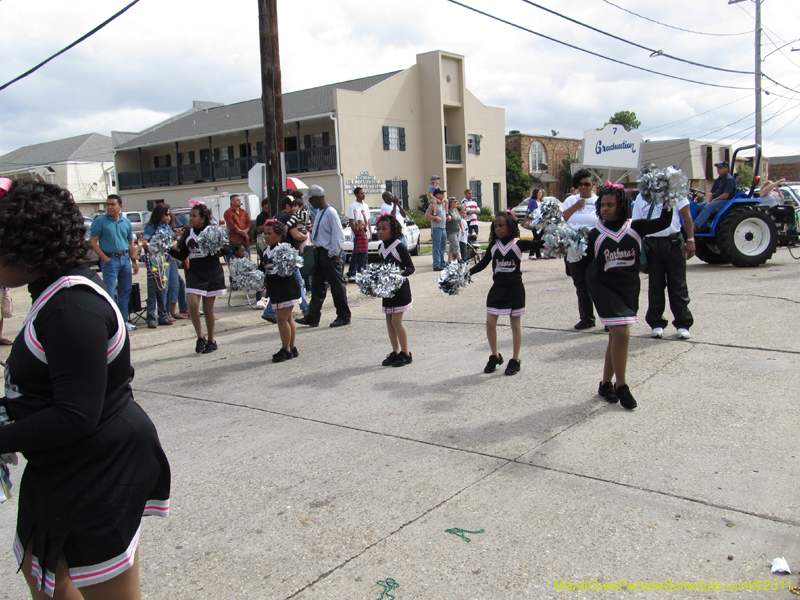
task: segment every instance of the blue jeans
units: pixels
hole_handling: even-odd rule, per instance
[[[294,277],[297,279],[300,286],[301,296],[301,300],[300,307],[303,315],[306,315],[309,305],[307,302],[303,278],[299,268],[294,273]],[[276,314],[272,306],[271,299],[262,314],[262,318],[276,319]]]
[[[354,252],[351,256],[350,261],[350,265],[348,273],[348,277],[353,277],[359,272],[365,269],[367,265],[368,261],[368,253],[356,253]]]
[[[168,274],[167,301],[170,304],[178,303],[179,311],[184,311],[188,310],[185,287],[185,282],[179,273],[178,265],[178,261],[170,261],[167,276]]]
[[[694,221],[695,227],[699,229],[704,227],[709,219],[713,220],[712,218],[730,199],[724,199],[722,200],[716,200],[706,203],[698,203],[698,212]]]
[[[109,292],[113,298],[116,292],[116,303],[124,319],[127,321],[130,313],[129,306],[129,301],[132,285],[132,275],[130,258],[127,253],[120,257],[111,257],[108,262],[101,263],[101,269],[103,276],[103,280]]]
[[[446,232],[445,228],[438,228],[432,227],[431,232],[432,244],[433,248],[432,252],[433,256],[433,268],[446,266],[444,257],[446,242]]]
[[[147,292],[148,292],[146,304],[146,321],[148,324],[156,322],[156,308],[158,312],[158,322],[162,323],[166,321],[168,317],[167,296],[168,286],[161,290],[158,289],[154,278],[147,276]]]

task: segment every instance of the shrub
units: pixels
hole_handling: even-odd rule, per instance
[[[406,210],[406,212],[414,221],[417,226],[421,229],[425,229],[430,228],[430,221],[424,218],[424,214],[414,210]]]
[[[494,221],[494,214],[492,210],[487,206],[482,206],[479,213],[478,218],[479,221],[490,222]]]

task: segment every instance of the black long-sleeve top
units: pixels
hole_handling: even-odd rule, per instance
[[[521,272],[521,265],[522,253],[527,252],[538,242],[531,240],[522,240],[510,236],[495,240],[490,243],[482,259],[470,269],[470,276],[483,270],[491,263],[493,272],[493,282],[499,286],[508,287],[522,283]]]
[[[407,277],[415,272],[415,267],[406,246],[398,239],[393,242],[387,247],[383,241],[379,247],[379,255],[383,263],[395,263],[401,270],[401,275]]]
[[[188,258],[192,261],[206,262],[211,263],[219,263],[219,257],[225,253],[227,249],[223,248],[217,253],[213,255],[204,254],[200,249],[198,238],[205,227],[199,229],[187,227],[177,242],[177,248],[173,247],[168,250],[168,253],[175,258],[182,261]]]

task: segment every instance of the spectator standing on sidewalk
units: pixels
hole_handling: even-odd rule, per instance
[[[474,235],[476,240],[479,232],[478,220],[478,216],[480,213],[480,208],[476,200],[474,200],[472,190],[468,189],[464,193],[464,197],[461,202],[461,205],[466,208],[467,219],[467,223],[469,231],[469,235]]]
[[[130,221],[121,215],[122,201],[120,196],[113,194],[108,196],[106,203],[106,213],[97,217],[92,224],[90,234],[92,248],[102,261],[101,268],[105,285],[113,298],[116,291],[116,303],[125,320],[127,330],[135,330],[136,326],[129,321],[129,301],[132,285],[132,275],[138,274],[138,252],[133,242],[134,238]]]
[[[369,206],[365,202],[365,193],[362,188],[356,187],[353,192],[355,199],[351,204],[348,210],[348,216],[354,247],[347,276],[350,282],[354,282],[356,274],[366,267],[368,259],[368,244],[371,237],[370,218]]]
[[[444,196],[445,191],[437,188],[434,192],[431,200],[425,214],[425,218],[431,221],[431,229],[433,268],[434,271],[442,271],[445,266],[444,256],[446,239],[446,221],[447,203]]]
[[[250,257],[250,245],[249,241],[251,225],[251,220],[247,211],[243,209],[241,199],[237,193],[230,197],[230,208],[226,210],[223,216],[228,229],[228,237],[230,243],[241,243],[245,248],[245,252],[246,256]],[[232,255],[228,254],[225,262],[229,262]]]

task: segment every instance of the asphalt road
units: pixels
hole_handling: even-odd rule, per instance
[[[140,553],[144,599],[379,599],[389,577],[400,585],[388,591],[397,599],[609,598],[787,598],[799,578],[769,574],[772,558],[784,556],[795,570],[800,568],[800,516],[797,390],[800,355],[800,264],[783,248],[765,267],[746,269],[689,262],[689,283],[695,322],[691,341],[678,341],[671,326],[664,340],[652,340],[643,321],[632,330],[628,379],[640,407],[630,413],[595,396],[607,338],[600,329],[574,332],[578,303],[560,260],[523,261],[529,311],[523,318],[522,371],[514,377],[481,372],[489,354],[483,325],[490,274],[484,271],[459,297],[445,297],[438,291],[429,256],[418,257],[411,281],[415,305],[406,317],[414,363],[399,369],[379,366],[390,349],[378,300],[362,298],[349,286],[354,321],[349,327],[329,329],[335,313],[328,299],[319,329],[298,328],[299,359],[273,365],[268,359],[279,347],[278,331],[248,307],[229,308],[219,299],[217,353],[197,356],[189,323],[132,332],[135,397],[155,421],[174,473],[170,518],[145,518]],[[28,597],[11,551],[15,519],[14,501],[0,506],[0,599]],[[684,587],[673,591],[590,589],[623,581]],[[6,322],[6,337],[18,329],[25,311],[24,291],[15,291],[17,317]],[[506,325],[499,329],[500,352],[510,358],[510,332]],[[784,591],[741,591],[761,580]],[[647,279],[643,277],[640,318],[646,309]],[[445,530],[468,529],[469,542]],[[722,589],[696,591],[691,587],[700,582]]]

